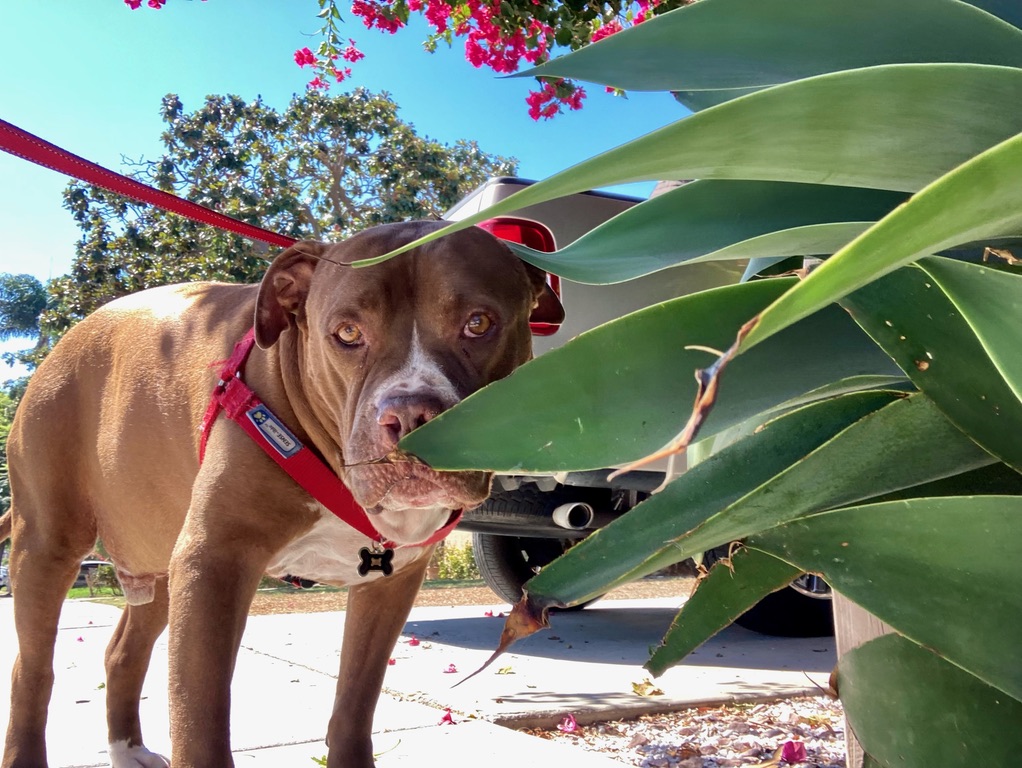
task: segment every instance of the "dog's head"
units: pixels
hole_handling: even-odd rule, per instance
[[[322,450],[329,444],[338,455],[326,457],[342,469],[343,479],[383,533],[397,541],[422,540],[436,527],[437,514],[408,516],[406,510],[440,511],[476,506],[489,494],[490,475],[482,472],[437,472],[411,462],[369,463],[385,457],[406,434],[490,382],[504,377],[531,357],[530,320],[559,323],[564,313],[540,270],[519,260],[502,242],[478,228],[462,230],[375,266],[358,269],[343,265],[382,254],[447,225],[440,222],[413,222],[375,227],[336,245],[302,241],[279,255],[262,280],[255,317],[256,341],[264,349],[280,342],[282,363],[304,393],[309,412],[302,422]]]

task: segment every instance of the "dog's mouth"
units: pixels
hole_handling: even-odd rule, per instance
[[[410,461],[397,461],[392,463],[384,463],[349,467],[346,480],[359,503],[371,514],[402,510],[468,509],[477,506],[489,496],[491,473],[478,471],[438,472],[421,463]]]

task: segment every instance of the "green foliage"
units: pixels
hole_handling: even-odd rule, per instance
[[[796,255],[825,261],[798,280],[769,279],[699,294],[636,313],[583,335],[483,391],[407,438],[402,446],[438,467],[561,470],[627,462],[664,444],[679,452],[698,437],[704,458],[671,484],[552,563],[526,585],[527,596],[509,620],[520,636],[545,624],[548,607],[574,604],[689,555],[742,539],[746,548],[705,578],[649,664],[660,673],[755,601],[801,570],[822,574],[842,594],[888,622],[896,635],[872,642],[842,659],[836,679],[852,727],[878,766],[964,766],[1011,763],[1019,751],[1016,721],[1022,702],[1019,612],[1022,464],[1018,436],[1022,415],[1022,272],[1017,255],[1022,236],[1022,23],[1017,4],[993,0],[822,5],[811,0],[703,0],[546,66],[544,70],[612,85],[690,90],[704,110],[543,181],[478,216],[484,217],[592,187],[641,178],[701,178],[670,201],[648,200],[560,253],[524,256],[591,282],[612,282],[696,259],[754,256],[763,264]],[[502,413],[500,446],[481,449],[474,463],[462,449],[480,419]],[[726,350],[689,384],[694,345]],[[813,329],[834,342],[826,352],[803,349]],[[817,201],[801,200],[799,185],[821,185]],[[834,312],[858,327],[835,335]],[[699,215],[685,215],[682,199],[691,200]],[[585,358],[587,377],[569,379]],[[882,368],[866,349],[897,369]]]
[[[0,341],[6,341],[13,338],[37,336],[39,328],[39,317],[46,305],[47,299],[45,288],[36,278],[28,274],[19,274],[1,273],[0,278]]]
[[[9,365],[19,364],[34,368],[43,352],[48,346],[48,337],[40,331],[40,319],[48,303],[47,290],[34,276],[27,274],[0,273],[0,342],[16,338],[36,338],[36,343],[32,348],[3,353],[3,362]],[[23,389],[24,385],[17,382],[8,382],[8,390],[12,387]]]
[[[312,91],[293,98],[287,108],[278,112],[258,99],[248,102],[237,96],[209,96],[198,110],[188,112],[177,95],[167,95],[162,103],[164,153],[159,159],[136,162],[130,176],[244,221],[299,238],[338,239],[377,223],[438,216],[489,176],[514,174],[517,161],[484,153],[474,141],[460,140],[450,147],[418,134],[412,125],[399,119],[397,105],[389,96],[360,90],[329,96]],[[258,280],[266,266],[267,250],[242,238],[74,181],[65,191],[65,204],[82,231],[70,273],[50,283],[50,305],[41,318],[44,329],[55,337],[102,304],[118,296],[158,285],[202,279],[245,282]]]
[[[437,568],[437,578],[444,580],[476,580],[481,578],[474,559],[471,542],[459,544],[448,541],[438,547],[434,555],[434,563]]]

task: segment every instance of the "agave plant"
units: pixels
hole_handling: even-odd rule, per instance
[[[506,629],[506,640],[544,625],[548,607],[578,604],[613,587],[727,542],[743,541],[727,565],[711,569],[647,663],[653,673],[662,672],[766,595],[805,570],[822,575],[837,591],[888,623],[894,631],[841,657],[834,680],[870,766],[1015,765],[1022,749],[1022,499],[1022,274],[1013,244],[1022,241],[1022,5],[1012,0],[864,0],[840,4],[806,0],[702,0],[525,73],[590,81],[628,90],[666,90],[695,113],[564,171],[455,226],[586,189],[637,180],[699,179],[668,194],[642,203],[554,254],[517,250],[538,266],[583,282],[610,283],[700,260],[751,258],[749,277],[794,258],[823,260],[786,278],[758,279],[661,304],[584,334],[478,394],[406,438],[402,447],[437,468],[535,472],[598,468],[696,447],[701,460],[673,483],[575,547],[531,580]],[[571,373],[601,354],[616,365],[588,366],[584,382]]]

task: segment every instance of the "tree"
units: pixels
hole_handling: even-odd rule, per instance
[[[48,338],[40,330],[40,318],[46,307],[48,300],[46,288],[32,275],[22,274],[0,273],[0,342],[18,338],[27,338],[36,337],[36,345],[32,348],[3,354],[3,361],[9,365],[23,364],[33,369],[38,360],[38,355],[48,347]],[[24,388],[22,384],[9,383],[8,386]],[[16,396],[15,401],[21,398]]]
[[[363,228],[390,221],[436,217],[491,175],[514,175],[517,161],[483,152],[474,141],[460,140],[450,147],[420,135],[398,117],[398,107],[389,96],[358,89],[348,94],[328,95],[312,91],[295,97],[281,113],[258,100],[246,101],[237,96],[210,96],[195,112],[187,112],[178,96],[170,94],[162,102],[164,154],[158,159],[135,163],[131,176],[247,222],[296,237],[338,239]],[[42,316],[43,329],[55,337],[97,307],[115,297],[157,285],[201,279],[256,281],[265,269],[265,248],[232,235],[76,181],[65,191],[65,202],[82,231],[70,273],[50,282],[51,305]]]
[[[661,304],[583,334],[406,437],[399,446],[438,469],[541,473],[615,465],[689,450],[691,468],[668,486],[577,545],[530,580],[506,627],[502,647],[547,625],[549,608],[575,605],[694,554],[741,542],[704,577],[646,666],[658,675],[768,594],[803,572],[819,573],[841,594],[888,624],[893,631],[844,654],[831,678],[870,766],[1015,765],[1022,747],[1022,657],[1015,651],[1022,639],[1022,441],[1022,265],[1022,5],[991,0],[865,0],[842,6],[805,0],[706,0],[545,65],[547,74],[679,94],[697,114],[549,177],[456,226],[596,186],[662,178],[700,179],[639,205],[552,255],[515,247],[527,261],[572,279],[606,284],[692,261],[751,258],[753,273],[787,258],[799,262],[787,276],[754,280]],[[566,371],[587,369],[586,387],[565,387]],[[591,365],[608,350],[618,350],[612,365]],[[694,400],[687,422],[669,416]]]
[[[465,59],[476,68],[487,67],[502,75],[517,71],[522,64],[537,65],[547,61],[555,48],[575,50],[641,23],[654,16],[690,4],[696,0],[602,0],[595,2],[544,0],[353,0],[349,9],[368,28],[394,34],[406,26],[413,12],[421,15],[432,29],[422,47],[433,53],[441,42],[452,46],[455,38],[464,38]],[[308,85],[311,90],[327,90],[331,83],[341,83],[351,75],[350,65],[364,58],[355,41],[341,32],[342,17],[337,0],[317,0],[323,25],[320,31],[321,41],[315,53],[306,46],[294,52],[294,62],[301,67],[309,66],[315,75]],[[587,93],[572,80],[558,77],[537,76],[541,87],[526,98],[532,119],[549,119],[566,109],[579,110]],[[147,7],[160,10],[167,0],[148,0]],[[143,0],[123,0],[132,9],[140,8]],[[615,86],[609,86],[606,90],[621,93]]]
[[[46,305],[47,295],[44,287],[36,278],[28,274],[1,273],[0,278],[0,341],[7,341],[13,338],[38,336],[39,330],[39,317]]]

